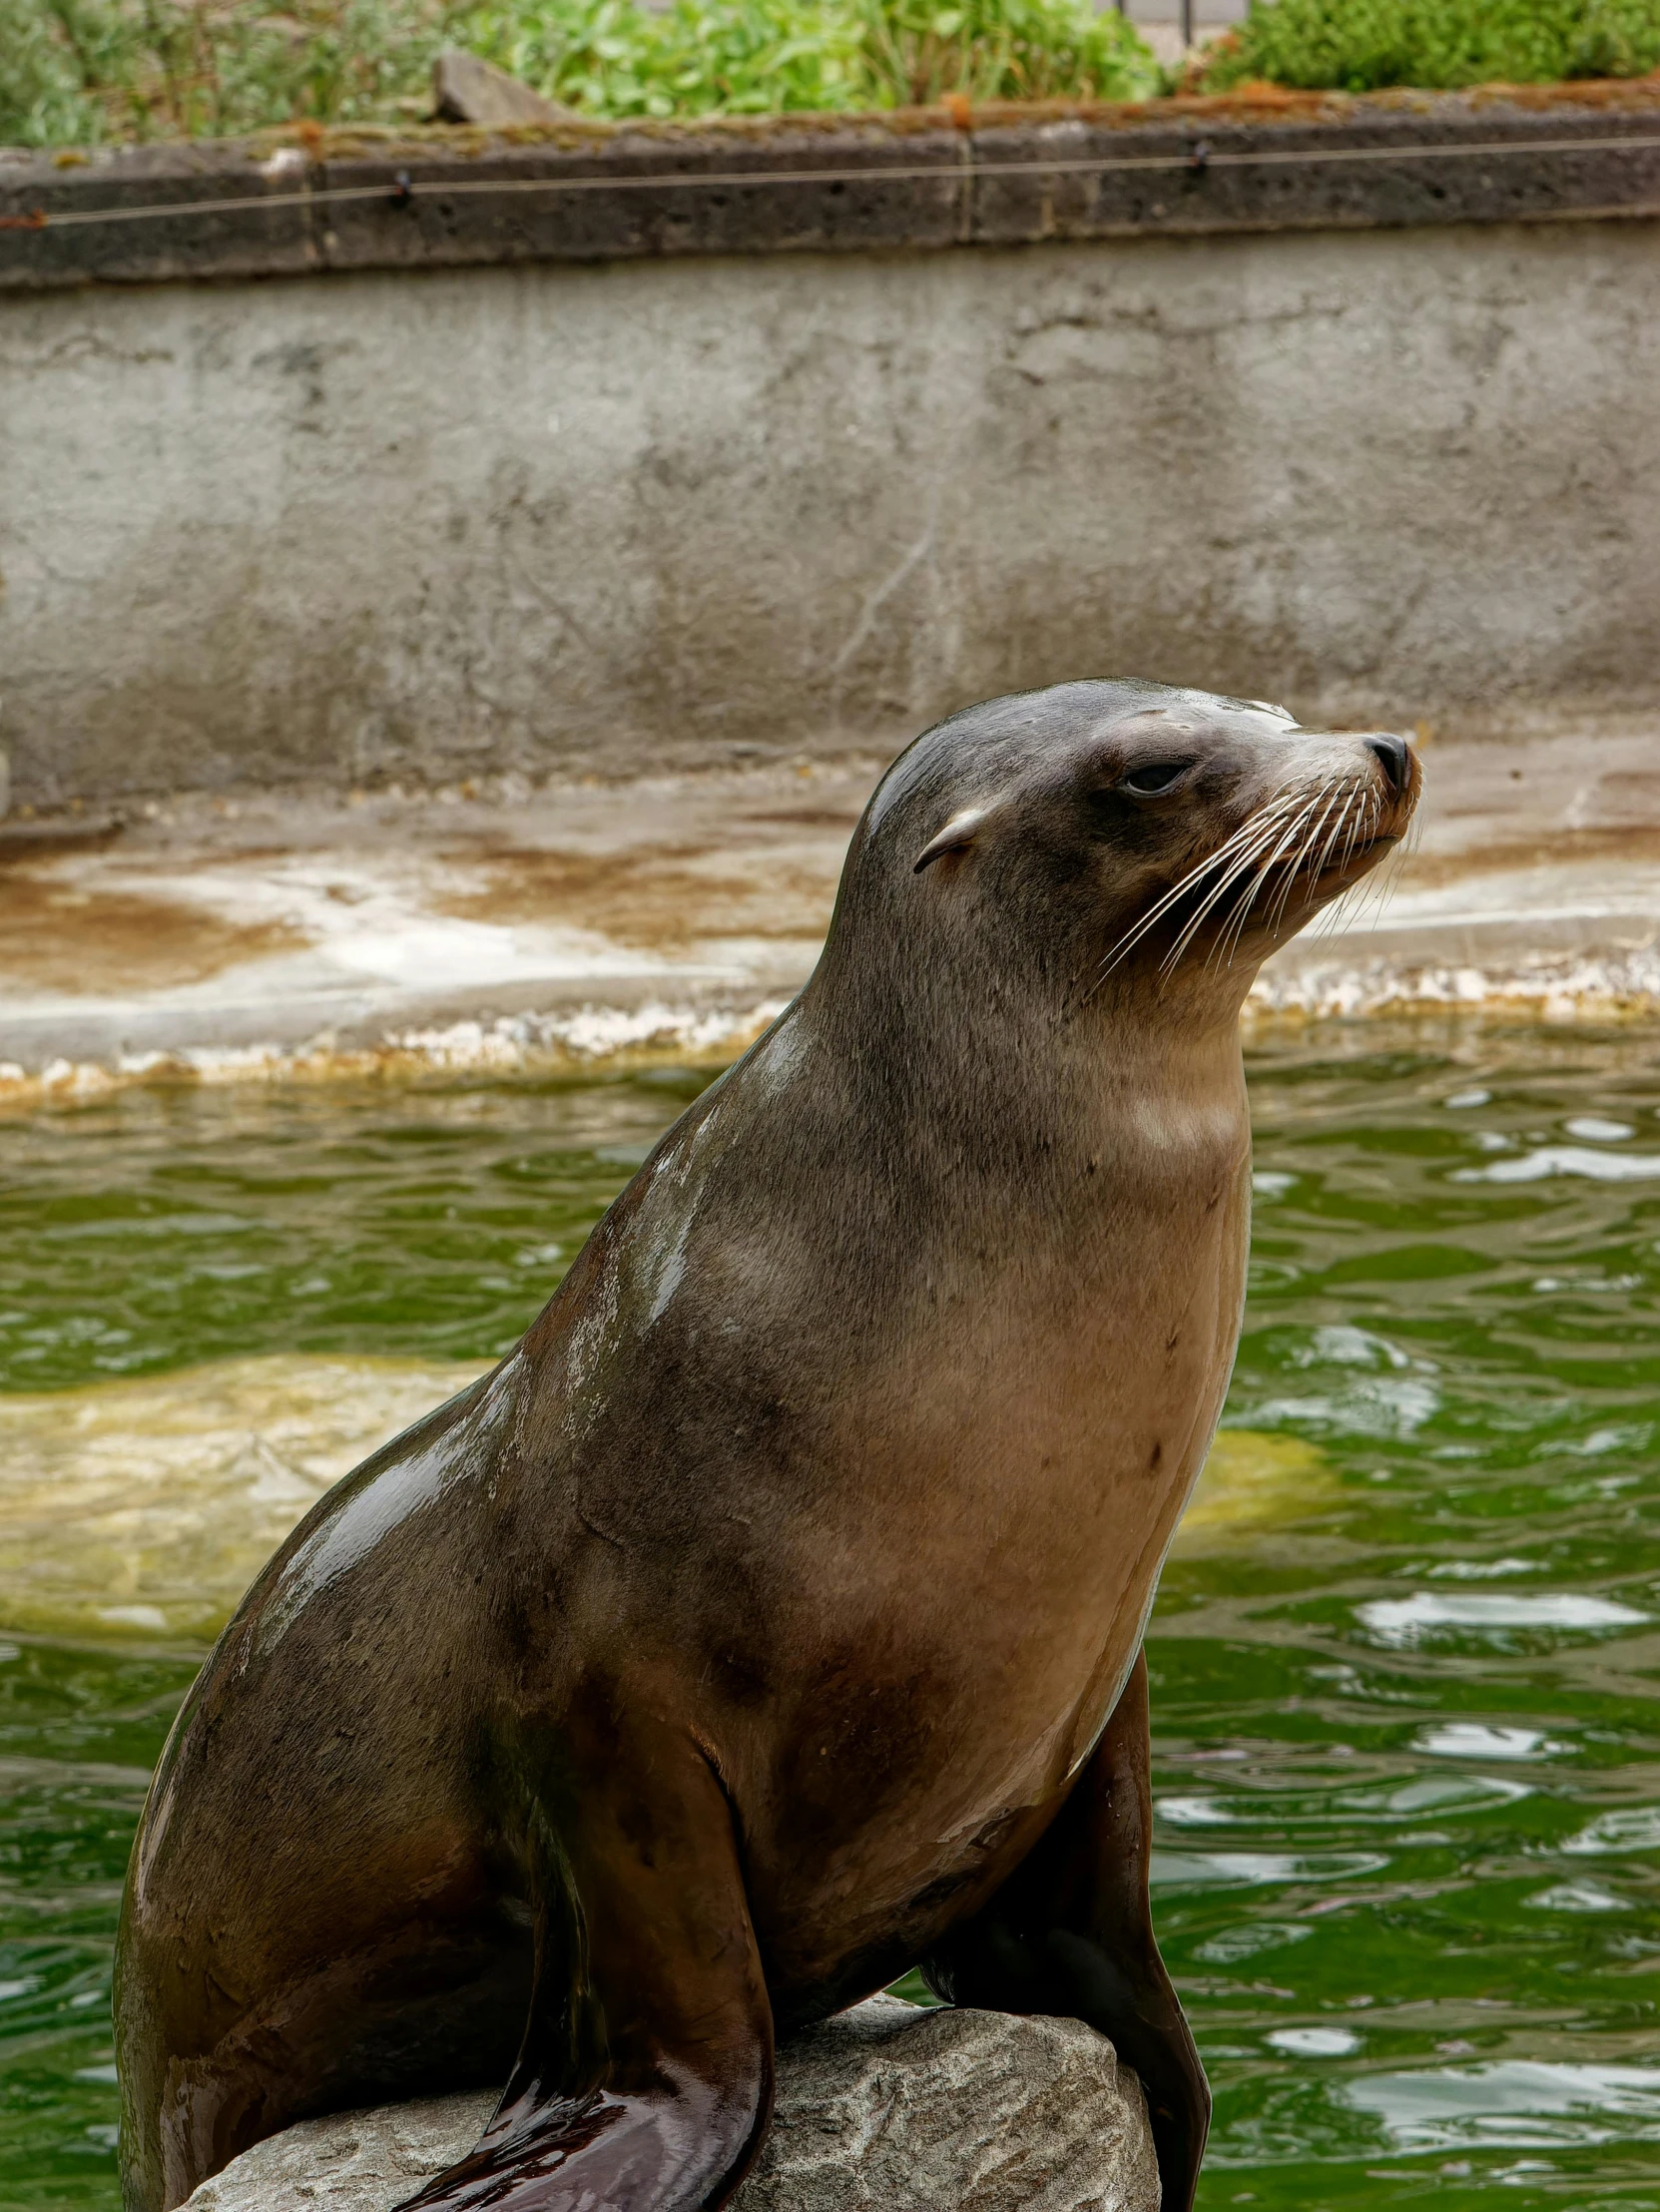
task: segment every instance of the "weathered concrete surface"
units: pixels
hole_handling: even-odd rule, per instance
[[[749,2179],[732,2202],[739,2212],[1158,2212],[1159,2183],[1140,2084],[1117,2064],[1110,2042],[1076,2021],[950,2010],[926,2012],[878,1997],[788,2043],[780,2052],[777,2108],[772,2132]],[[494,2099],[457,2097],[303,2124],[246,2154],[190,2198],[185,2212],[283,2212],[300,2203],[331,2212],[384,2212],[472,2146]]]
[[[878,770],[870,760],[837,770],[774,771],[529,793],[513,783],[448,789],[436,797],[173,802],[116,833],[59,818],[59,841],[29,822],[0,836],[0,1069],[39,1071],[56,1059],[133,1067],[159,1052],[235,1067],[235,1054],[322,1040],[325,1054],[379,1049],[392,1037],[440,1059],[492,1058],[486,1036],[453,1035],[451,1025],[546,1016],[549,1042],[599,1050],[655,1040],[660,1049],[719,1049],[800,985],[818,954],[847,839]]]
[[[1660,698],[1660,223],[1633,222],[1092,244],[908,256],[788,256],[12,295],[0,303],[0,723],[18,802],[308,779],[655,773],[803,754],[885,753],[951,707],[1010,688],[1123,669],[1287,702],[1310,717],[1516,727]]]
[[[790,252],[862,253],[1021,245],[1127,236],[1207,236],[1306,229],[1529,222],[1660,214],[1660,83],[1644,79],[1431,93],[1399,89],[1360,96],[1267,87],[1141,103],[948,103],[862,115],[773,115],[611,123],[558,113],[477,116],[488,128],[291,127],[240,141],[102,149],[71,157],[0,149],[0,289],[333,272]]]
[[[609,785],[530,787],[491,779],[426,794],[199,797],[136,808],[126,829],[82,815],[0,828],[0,1098],[77,1092],[123,1080],[336,1073],[398,1065],[510,1069],[624,1052],[725,1057],[807,978],[828,922],[846,841],[881,764],[870,758]],[[1370,892],[1269,963],[1252,1002],[1257,1009],[1338,1011],[1506,999],[1555,1011],[1660,1001],[1660,713],[1494,743],[1429,733],[1419,845],[1373,880],[1394,882],[1383,908]]]

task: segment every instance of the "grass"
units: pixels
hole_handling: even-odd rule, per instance
[[[1213,50],[1217,57],[1201,77],[1205,91],[1225,91],[1248,81],[1267,81],[1286,87],[1364,92],[1398,86],[1453,89],[1483,83],[1553,82],[1567,79],[1645,75],[1660,66],[1660,0],[1253,0],[1247,20]]]
[[[1070,96],[1110,100],[1146,98],[1161,90],[1160,68],[1128,23],[1113,11],[1098,16],[1087,0],[676,0],[661,14],[630,0],[292,0],[283,8],[247,0],[0,0],[0,142],[40,146],[228,135],[308,118],[322,124],[411,121],[428,114],[431,61],[443,44],[463,45],[557,99],[599,117],[867,110],[964,95],[972,100]]]

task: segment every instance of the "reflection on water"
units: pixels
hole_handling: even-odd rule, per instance
[[[1599,2144],[1613,2140],[1660,2141],[1660,2065],[1647,2067],[1516,2061],[1361,2077],[1346,2085],[1345,2099],[1360,2112],[1376,2114],[1392,2142],[1403,2150],[1430,2151],[1469,2146],[1531,2147]],[[1531,2170],[1547,2175],[1553,2167],[1542,2163]]]
[[[1438,2196],[1459,2211],[1530,2203],[1660,2210],[1660,1917],[1659,1545],[1651,1472],[1660,1423],[1660,1034],[1415,1028],[1316,1032],[1255,1050],[1258,1216],[1250,1313],[1224,1440],[1166,1576],[1149,1646],[1155,1693],[1158,1923],[1219,2091],[1203,2204],[1317,2212]],[[204,1633],[267,1543],[359,1448],[495,1357],[522,1327],[645,1146],[702,1077],[568,1087],[283,1097],[146,1096],[0,1127],[0,1622],[21,1627],[0,1648],[0,2212],[115,2205],[106,1968],[119,1883],[143,1785]]]

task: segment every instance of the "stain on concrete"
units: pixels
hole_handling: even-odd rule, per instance
[[[0,869],[0,989],[9,994],[140,992],[202,981],[233,966],[297,948],[307,940],[297,931],[278,922],[241,923],[168,898],[61,879],[26,865]]]
[[[829,923],[841,861],[838,843],[822,855],[736,854],[731,850],[684,846],[599,854],[568,850],[510,851],[465,856],[483,878],[473,890],[439,895],[437,910],[459,918],[496,922],[539,922],[581,927],[633,948],[674,950],[712,939],[751,937],[773,940],[822,937]]]
[[[713,775],[551,783],[482,776],[437,791],[181,797],[143,807],[116,841],[67,818],[27,827],[80,839],[0,868],[0,1097],[79,1096],[112,1081],[400,1075],[433,1068],[536,1069],[612,1057],[730,1057],[807,979],[829,920],[844,851],[880,763],[799,763]],[[1660,1003],[1660,735],[1649,717],[1565,725],[1502,744],[1428,732],[1421,849],[1397,856],[1394,892],[1334,915],[1332,934],[1298,940],[1264,970],[1253,1010],[1324,1013],[1510,1000],[1556,1013]]]
[[[1566,868],[1600,860],[1660,864],[1660,821],[1580,829],[1557,828],[1528,837],[1495,841],[1459,851],[1415,853],[1410,860],[1410,883],[1419,891],[1472,878],[1542,868]],[[1660,778],[1654,779],[1656,800],[1660,800]]]

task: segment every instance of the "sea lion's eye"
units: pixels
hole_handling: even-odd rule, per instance
[[[1149,797],[1162,795],[1172,789],[1193,764],[1189,761],[1174,760],[1145,763],[1131,770],[1123,779],[1122,788],[1133,795]]]

